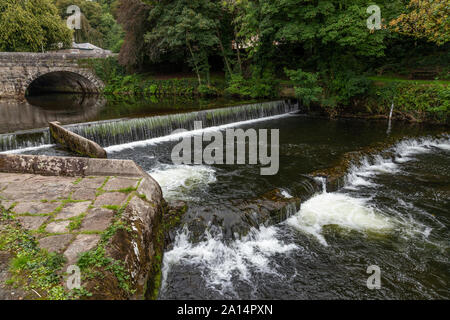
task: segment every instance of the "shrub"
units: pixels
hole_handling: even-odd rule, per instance
[[[225,93],[230,95],[237,96],[246,97],[250,97],[251,95],[250,83],[240,74],[233,74],[228,82],[228,86],[225,90]]]
[[[305,72],[301,69],[295,70],[291,70],[285,69],[286,74],[294,84],[294,88],[296,97],[300,100],[303,105],[309,107],[312,102],[318,102],[322,93],[323,89],[319,86],[318,81],[318,74]]]
[[[275,78],[273,74],[269,72],[265,72],[262,76],[254,76],[249,79],[245,79],[242,75],[238,74],[233,74],[228,82],[228,86],[225,90],[225,93],[230,95],[237,96],[245,98],[267,98],[274,97],[278,96],[279,81]]]
[[[111,81],[118,77],[125,76],[125,70],[118,62],[117,57],[109,57],[107,58],[83,59],[79,61],[80,66],[87,67],[93,70],[100,79],[107,84]]]
[[[447,85],[429,85],[407,84],[403,84],[398,87],[398,91],[394,99],[394,103],[400,110],[412,113],[419,120],[430,120],[448,122],[448,118],[450,109],[450,91]]]
[[[217,89],[211,86],[203,85],[199,85],[197,89],[198,93],[203,96],[217,96],[218,94],[218,93]]]
[[[265,71],[261,77],[253,76],[250,82],[251,83],[250,88],[250,92],[251,92],[250,96],[253,98],[269,98],[278,96],[279,82],[275,77],[273,73],[269,71]]]
[[[421,84],[413,82],[394,82],[387,84],[374,87],[371,91],[368,98],[374,104],[385,108],[380,108],[383,112],[387,112],[393,102],[394,104],[394,111],[397,113],[402,113],[414,118],[417,121],[430,121],[444,123],[449,123],[450,107],[450,90],[447,85],[441,84]]]
[[[372,84],[372,80],[369,79],[364,76],[354,74],[353,72],[342,72],[337,74],[336,74],[335,78],[328,82],[328,87],[330,95],[334,96],[334,98],[339,105],[349,105],[353,103],[356,98],[360,98],[364,96],[369,90]]]

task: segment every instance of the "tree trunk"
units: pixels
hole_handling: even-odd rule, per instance
[[[198,79],[199,85],[201,85],[201,78],[198,66],[196,60],[196,59],[190,44],[188,40],[186,40],[187,45],[189,49],[191,55],[194,63],[195,69]]]
[[[235,37],[235,41],[236,45],[237,55],[239,70],[239,71],[242,76],[242,64],[240,54],[240,48],[239,43],[237,39],[237,35],[236,28],[234,28]]]
[[[217,29],[217,36],[219,41],[219,45],[224,59],[225,64],[230,75],[230,76],[232,75],[232,71],[230,67],[229,62],[226,55],[223,45],[220,35],[219,31]]]

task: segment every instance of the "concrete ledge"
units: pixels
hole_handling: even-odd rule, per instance
[[[53,138],[61,144],[69,149],[69,150],[74,151],[82,155],[91,157],[92,158],[107,158],[107,154],[105,150],[96,143],[90,140],[76,134],[62,127],[59,122],[50,122],[49,125],[50,132]]]
[[[41,156],[29,155],[4,154],[0,154],[0,172],[13,173],[21,173],[36,174],[48,176],[68,176],[72,177],[77,176],[81,177],[94,175],[109,176],[140,176],[146,173],[132,160],[95,159],[71,157]]]

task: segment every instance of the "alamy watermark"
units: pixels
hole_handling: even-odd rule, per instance
[[[279,167],[279,129],[262,129],[256,130],[251,128],[244,131],[243,129],[226,129],[225,132],[219,131],[206,131],[199,134],[185,135],[182,139],[173,149],[171,155],[172,162],[177,165],[184,164],[225,164],[229,165],[238,164],[246,164],[248,159],[248,164],[266,166],[260,169],[260,175],[274,175],[278,173]],[[199,130],[203,129],[201,121],[194,121],[194,130]],[[178,129],[171,134],[180,134],[189,132],[185,129]],[[204,149],[203,142],[210,142]],[[269,141],[269,130],[270,132],[270,144]]]
[[[74,5],[70,5],[67,9],[66,12],[67,14],[71,14],[67,19],[66,24],[67,22],[67,27],[70,29],[74,29],[78,30],[81,29],[81,10],[78,6]]]
[[[75,265],[69,265],[67,269],[67,274],[69,275],[66,282],[66,285],[69,290],[78,289],[82,288],[81,287],[81,272],[79,267]]]
[[[73,4],[66,8],[66,13],[71,15],[67,18],[66,23],[67,27],[72,30],[76,29],[77,30],[81,29],[81,9],[76,5]],[[91,2],[95,1],[93,0],[87,0],[85,1]]]
[[[379,30],[382,28],[381,23],[381,10],[379,6],[377,5],[372,5],[367,8],[366,13],[371,14],[367,20],[367,28],[370,30]]]
[[[381,270],[379,266],[375,265],[372,265],[367,268],[366,273],[371,274],[368,278],[366,282],[367,288],[371,290],[378,289],[382,288],[381,287]]]

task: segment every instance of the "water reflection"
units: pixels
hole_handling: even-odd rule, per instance
[[[61,94],[50,94],[38,96],[28,97],[27,100],[4,99],[0,100],[0,133],[14,132],[20,130],[25,130],[37,128],[47,127],[49,122],[54,121],[58,121],[64,124],[90,121],[96,118],[100,112],[106,105],[106,99],[99,95]]]
[[[44,94],[46,95],[28,96],[26,100],[0,99],[0,133],[8,133],[25,130],[47,127],[49,121],[58,121],[64,124],[69,124],[123,118],[133,118],[156,115],[195,111],[251,103],[256,101],[250,101],[234,100],[226,98],[208,99],[185,97],[144,97],[122,96],[114,97],[98,95],[68,94]]]

